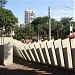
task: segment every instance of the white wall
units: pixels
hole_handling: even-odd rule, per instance
[[[3,38],[4,37],[0,38],[0,54],[1,52],[0,57],[1,62],[2,60],[1,64],[7,65],[12,64],[13,64],[13,45],[12,41],[13,43],[13,38],[9,37],[5,37]]]

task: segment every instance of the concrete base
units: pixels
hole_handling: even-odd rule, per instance
[[[13,64],[13,43],[12,45],[13,38],[9,37],[1,37],[0,40],[0,64],[7,65]]]

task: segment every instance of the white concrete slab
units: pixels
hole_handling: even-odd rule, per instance
[[[34,44],[35,44],[37,43],[32,43],[30,46],[30,48],[33,54],[36,61],[36,62],[40,62],[40,60],[35,48]]]
[[[16,47],[16,50],[19,56],[19,57],[23,58],[20,51],[20,48]]]
[[[3,61],[1,62],[0,60],[0,63],[5,64],[3,65],[8,65],[13,64],[13,45],[12,41],[13,43],[13,38],[9,37],[5,37],[3,38],[4,37],[0,38],[0,48],[1,52],[0,50],[1,54],[1,55],[0,59]]]
[[[24,44],[22,43],[21,42],[19,46],[17,46],[21,57],[22,58],[26,60],[26,58],[23,53],[22,50],[24,50]]]
[[[23,59],[26,60],[27,60],[23,52],[23,50],[20,50],[20,52],[22,56]]]
[[[18,56],[26,60],[31,61],[30,57],[29,56],[25,50],[24,46],[26,45],[20,41],[13,39],[15,41],[13,42],[15,49],[16,47],[14,54],[17,53]]]
[[[47,45],[47,40],[45,41],[40,43],[41,45],[41,49],[45,60],[46,64],[51,64],[51,62],[50,58],[47,47],[46,43]]]
[[[61,39],[57,39],[59,40],[55,40],[54,42],[56,55],[57,57],[58,66],[61,67],[65,67],[64,58],[62,48]]]
[[[71,48],[72,56],[73,66],[74,72],[75,70],[75,39],[71,39]]]
[[[29,46],[31,44],[25,44],[25,46],[24,47],[28,54],[31,60],[31,61],[35,61],[35,59],[32,52],[31,51],[31,50]]]
[[[31,61],[31,60],[26,50],[22,50],[23,53],[26,58],[27,61]]]
[[[63,52],[64,56],[65,66],[67,69],[72,69],[73,68],[72,59],[71,51],[69,38],[62,40]]]
[[[40,63],[46,63],[42,52],[40,45],[41,42],[37,42],[35,45],[36,51],[39,57],[40,61]]]
[[[47,41],[47,45],[49,54],[51,60],[51,64],[54,66],[57,66],[58,65],[56,56],[54,46],[53,41],[55,40],[49,40],[51,41]]]

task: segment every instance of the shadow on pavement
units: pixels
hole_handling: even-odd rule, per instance
[[[0,65],[0,75],[75,75],[75,72],[71,70],[68,70],[55,67],[48,65],[41,64],[37,63],[29,62],[17,57],[15,57],[14,60],[14,64],[7,66]]]
[[[56,67],[48,65],[42,64],[31,62],[29,62],[19,58],[15,58],[17,59],[14,59],[14,63],[21,64],[19,65],[27,66],[29,68],[33,68],[34,70],[37,74],[34,75],[75,75],[75,72],[71,70],[68,70]],[[34,74],[29,74],[32,75]],[[28,75],[28,74],[27,73],[27,75]]]
[[[3,69],[0,68],[0,75],[39,75],[37,74],[35,73],[37,72],[25,70],[15,69],[15,70]]]

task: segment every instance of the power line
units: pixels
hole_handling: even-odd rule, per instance
[[[74,8],[66,6],[61,6],[69,9],[74,9]]]

